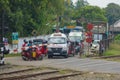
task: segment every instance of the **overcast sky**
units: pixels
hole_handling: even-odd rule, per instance
[[[90,5],[98,6],[102,8],[106,7],[109,3],[115,3],[119,5],[120,5],[120,0],[87,0]],[[74,2],[78,0],[73,0]]]

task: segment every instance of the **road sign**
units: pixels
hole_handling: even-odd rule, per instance
[[[86,39],[86,42],[91,43],[92,41],[92,37],[91,39],[90,37]]]
[[[18,32],[13,32],[12,35],[12,43],[14,44],[18,44]]]
[[[37,35],[37,31],[35,30],[33,30],[32,33],[33,36],[36,36]]]
[[[92,32],[88,31],[86,34],[86,36],[92,36]]]
[[[92,32],[90,31],[89,30],[86,34],[86,42],[91,43],[92,41]]]
[[[87,28],[88,30],[92,30],[93,28],[93,24],[89,23],[87,26]]]
[[[75,28],[75,26],[67,26],[68,30],[69,29]]]

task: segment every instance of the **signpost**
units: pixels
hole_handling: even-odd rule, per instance
[[[93,29],[93,24],[89,23],[88,22],[87,29],[88,31],[86,36],[87,38],[86,37],[86,41],[88,44],[88,55],[89,53],[89,48],[90,44],[92,41],[92,34],[91,30]]]
[[[12,35],[12,44],[18,44],[18,32],[13,32]]]

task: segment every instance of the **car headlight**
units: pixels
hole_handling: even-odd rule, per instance
[[[67,51],[67,47],[63,47],[62,49],[63,51]]]

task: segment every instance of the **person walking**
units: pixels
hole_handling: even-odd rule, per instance
[[[84,52],[84,45],[82,40],[80,43],[80,49],[79,56],[81,57]]]

